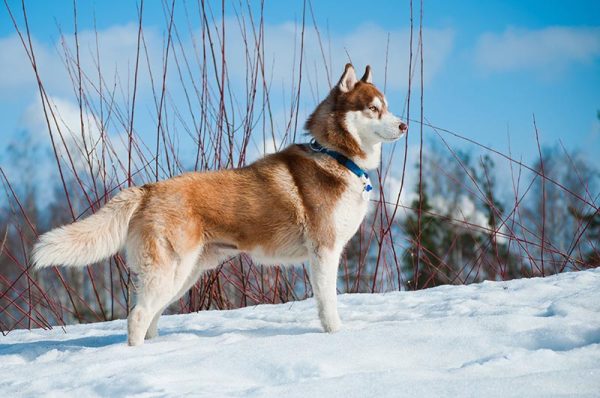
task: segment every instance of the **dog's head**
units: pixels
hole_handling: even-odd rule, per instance
[[[307,121],[305,127],[320,143],[345,152],[347,156],[363,158],[376,146],[383,142],[390,142],[401,138],[407,131],[407,125],[389,111],[386,98],[372,83],[372,74],[370,66],[367,66],[363,77],[358,81],[354,68],[351,64],[347,64],[338,84],[333,88],[326,99],[320,104]]]

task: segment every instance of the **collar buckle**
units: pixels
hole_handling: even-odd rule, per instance
[[[321,145],[313,138],[308,144],[311,150],[315,151],[313,152],[326,153],[327,151],[327,149]]]

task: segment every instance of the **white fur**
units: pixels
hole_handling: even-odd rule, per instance
[[[277,255],[269,254],[260,248],[255,249],[248,253],[255,263],[263,265],[288,265],[299,264],[305,261],[308,256],[308,252],[304,246],[296,246],[291,250],[285,250],[280,253],[277,253]]]
[[[353,175],[348,179],[349,189],[343,193],[338,202],[333,213],[333,217],[335,225],[336,237],[336,244],[343,247],[352,237],[357,231],[367,212],[369,202],[362,199],[362,194],[364,187],[362,181]]]
[[[372,106],[374,106],[378,109],[381,109],[383,105],[381,99],[379,97],[375,97],[372,102]]]
[[[325,331],[331,333],[338,331],[341,327],[341,322],[337,308],[337,291],[336,287],[338,266],[342,249],[338,246],[333,249],[329,249],[315,248],[310,251],[310,279],[314,295],[317,301],[318,313],[321,323]]]
[[[370,117],[365,114],[366,111],[351,111],[346,113],[345,120],[348,131],[352,134],[354,138],[358,138],[359,144],[365,151],[369,147],[382,142],[389,142],[394,141],[402,137],[406,133],[400,129],[401,119],[394,115],[389,111],[384,113],[381,118],[375,116]]]
[[[317,303],[319,317],[324,330],[331,333],[338,331],[341,327],[341,322],[337,309],[337,272],[341,254],[345,245],[357,231],[367,212],[369,202],[362,199],[363,183],[353,175],[347,177],[349,189],[343,193],[333,212],[333,219],[336,239],[333,249],[318,249],[310,251],[310,262],[311,282]]]
[[[354,68],[352,66],[348,66],[345,71],[340,80],[338,84],[339,89],[343,92],[347,92],[353,89],[358,81]]]
[[[402,137],[406,133],[400,130],[400,126],[401,120],[390,112],[385,112],[381,118],[367,116],[364,111],[348,111],[345,116],[345,124],[347,129],[366,154],[366,159],[356,159],[357,164],[366,169],[373,169],[379,166],[381,151],[381,143],[394,141]],[[381,101],[377,99],[380,105]]]
[[[37,269],[54,265],[75,266],[81,266],[100,261],[118,252],[125,243],[127,235],[129,221],[137,207],[143,191],[139,188],[130,188],[120,193],[108,203],[94,214],[89,217],[75,223],[54,229],[41,236],[33,248],[32,255],[32,262]]]
[[[161,314],[170,304],[180,298],[197,280],[202,272],[207,269],[206,255],[200,262],[202,254],[200,249],[171,264],[163,265],[170,268],[172,272],[166,273],[153,273],[151,279],[144,271],[145,264],[135,263],[130,264],[136,271],[140,284],[134,284],[136,299],[136,304],[128,316],[128,344],[134,346],[142,344],[144,340],[156,337],[158,333],[157,325]],[[128,260],[132,258],[128,252]]]

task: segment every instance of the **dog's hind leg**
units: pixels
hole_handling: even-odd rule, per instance
[[[154,316],[146,333],[145,338],[146,340],[151,339],[158,336],[158,323],[159,319],[162,314],[167,308],[171,304],[176,301],[186,292],[193,286],[198,279],[202,271],[199,266],[196,266],[191,272],[184,282],[182,287],[171,297],[168,303],[157,312]]]
[[[192,262],[188,265],[180,268],[185,269],[190,269],[190,270],[186,278],[179,278],[183,281],[179,284],[179,288],[175,294],[171,298],[168,304],[163,307],[155,314],[145,335],[145,339],[150,339],[156,337],[158,334],[158,322],[161,315],[169,305],[176,301],[184,295],[197,281],[202,273],[208,269],[214,268],[218,265],[219,261],[218,257],[210,255],[204,254],[198,260],[197,256],[191,257],[187,260]]]
[[[142,244],[134,241],[127,253],[128,261],[136,276],[134,280],[134,288],[136,295],[136,304],[131,310],[128,317],[128,345],[133,346],[142,344],[153,319],[158,312],[168,305],[174,293],[178,288],[177,278],[181,273],[180,266],[182,262],[180,257],[169,247],[159,240],[150,240]]]
[[[128,345],[135,346],[142,344],[147,331],[154,316],[157,312],[168,304],[173,292],[173,283],[172,276],[167,273],[162,273],[163,269],[153,266],[151,271],[139,276],[139,281],[136,287],[136,305],[131,311],[128,317]]]

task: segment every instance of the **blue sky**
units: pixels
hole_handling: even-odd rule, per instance
[[[567,148],[582,151],[596,166],[600,166],[600,125],[596,116],[600,106],[600,3],[596,1],[464,1],[460,2],[426,1],[424,10],[425,84],[425,117],[433,124],[458,132],[479,142],[507,152],[509,133],[514,157],[522,157],[530,164],[538,156],[532,120],[535,113],[542,145],[554,146],[561,140]],[[389,32],[391,37],[387,95],[392,109],[400,115],[406,94],[408,49],[406,40],[409,23],[409,2],[391,1],[357,2],[314,1],[313,8],[321,34],[329,34],[332,42],[333,80],[337,78],[347,60],[344,55],[347,50],[359,70],[368,62],[374,66],[375,82],[382,87],[385,41]],[[31,122],[31,108],[37,97],[33,74],[27,66],[23,50],[16,45],[15,34],[6,9],[0,9],[0,110],[0,151],[24,129],[32,129],[39,124]],[[72,3],[68,1],[32,2],[28,3],[30,27],[34,38],[49,59],[55,56],[59,25],[66,34],[72,32]],[[284,59],[290,55],[278,53],[278,49],[285,49],[288,28],[302,17],[302,1],[265,1],[265,22],[272,37],[275,77],[284,80],[287,72]],[[93,14],[100,32],[130,25],[137,20],[136,2],[130,1],[79,1],[79,31],[93,30]],[[161,3],[146,1],[144,26],[159,42],[164,37],[165,23]],[[50,94],[65,100],[75,100],[71,92],[56,82],[48,85]],[[305,81],[302,108],[303,117],[313,108],[315,102]],[[312,42],[307,49],[307,59],[319,56]],[[184,19],[183,2],[178,2],[176,17]],[[234,6],[227,4],[226,19],[235,17]],[[418,102],[412,102],[411,118],[418,118]],[[8,0],[14,12],[19,12],[20,1]],[[414,1],[415,27],[418,23],[419,2]],[[451,140],[452,146],[473,148],[461,141]],[[409,145],[418,145],[417,133],[409,136]],[[43,75],[52,80],[54,70],[42,70]],[[413,87],[414,100],[418,92],[418,78]],[[307,24],[312,32],[312,21],[309,14]],[[427,130],[427,137],[435,138],[434,132]],[[190,10],[195,3],[187,2]]]

